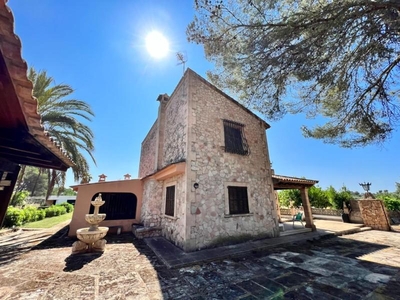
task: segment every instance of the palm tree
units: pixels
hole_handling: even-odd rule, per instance
[[[38,111],[41,116],[43,125],[45,129],[60,145],[69,155],[75,164],[72,168],[74,176],[74,180],[77,181],[89,173],[89,165],[82,152],[87,153],[96,165],[93,154],[94,148],[93,140],[95,136],[88,126],[80,122],[79,119],[90,121],[94,114],[89,105],[81,100],[71,99],[65,99],[75,91],[69,85],[61,84],[55,84],[53,78],[47,75],[46,71],[37,71],[31,67],[28,72],[28,78],[33,82],[33,96],[37,98],[38,104]],[[51,194],[55,185],[63,186],[65,182],[65,172],[49,169],[48,171],[48,186],[46,200]]]

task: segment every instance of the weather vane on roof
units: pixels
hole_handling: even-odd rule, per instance
[[[187,61],[187,57],[185,53],[181,52],[177,52],[176,55],[177,61],[178,61],[177,65],[183,65],[183,74],[185,71],[185,64]]]

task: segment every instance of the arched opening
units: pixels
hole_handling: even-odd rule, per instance
[[[113,220],[132,219],[136,219],[137,198],[135,194],[131,193],[109,193],[105,192],[101,193],[103,201],[105,201],[104,205],[100,206],[99,213],[105,213],[106,215],[105,220]],[[91,204],[89,214],[94,213],[94,208]],[[96,193],[92,198],[92,202],[100,194]]]

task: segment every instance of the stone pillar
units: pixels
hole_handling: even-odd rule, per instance
[[[301,188],[300,191],[301,193],[302,203],[304,211],[306,224],[305,226],[306,228],[310,228],[313,230],[311,231],[316,231],[316,226],[314,225],[311,207],[308,196],[308,189],[306,188]]]
[[[280,209],[279,196],[277,192],[276,191],[272,192],[274,193],[274,195],[276,202],[277,216],[279,224],[280,223],[282,222],[281,217]]]

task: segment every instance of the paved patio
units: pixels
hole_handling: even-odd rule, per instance
[[[163,237],[146,238],[145,242],[168,268],[176,268],[199,263],[208,262],[234,257],[243,256],[255,251],[261,251],[280,246],[284,246],[307,241],[310,242],[324,238],[363,231],[371,228],[365,227],[361,224],[352,224],[333,221],[321,220],[315,220],[318,230],[314,232],[300,224],[289,222],[283,222],[285,231],[281,232],[281,236],[277,238],[256,240],[245,243],[186,253],[182,250],[174,245]]]
[[[20,253],[18,248],[0,252],[0,299],[7,299],[322,299],[397,299],[400,294],[400,234],[395,232],[367,231],[343,236],[310,241],[304,240],[291,245],[277,245],[269,249],[253,250],[244,254],[211,262],[194,264],[189,266],[169,269],[164,264],[143,241],[134,240],[131,234],[106,237],[109,241],[105,254],[70,255],[72,240],[64,236],[62,230],[29,251]]]

